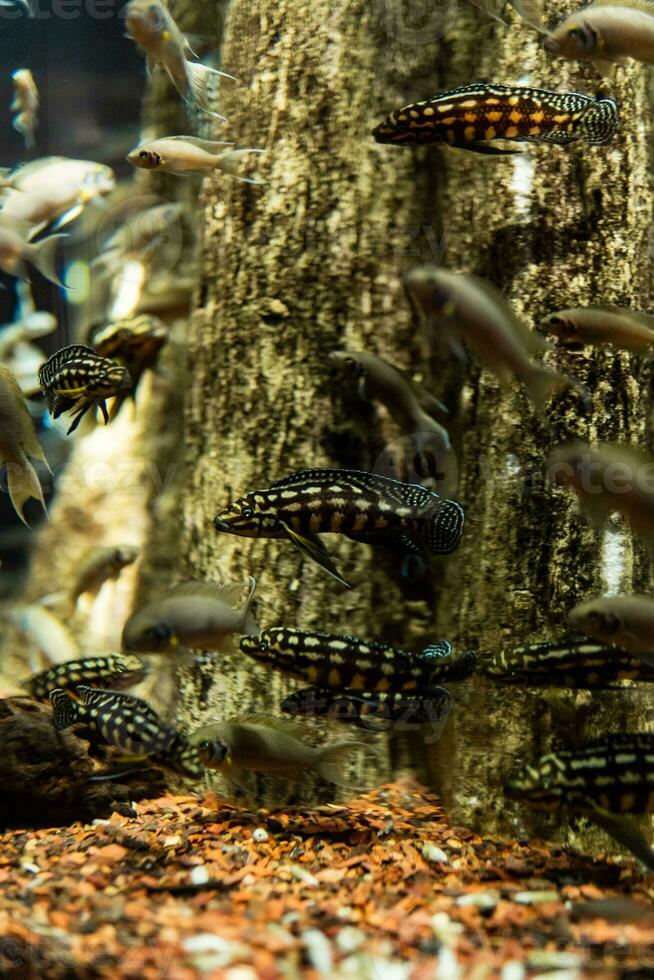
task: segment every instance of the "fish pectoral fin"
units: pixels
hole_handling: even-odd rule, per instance
[[[614,814],[600,807],[595,806],[589,817],[615,841],[629,850],[637,859],[643,863],[648,870],[654,871],[654,852],[644,833],[635,821],[623,815]]]
[[[312,534],[308,534],[302,535],[296,532],[285,523],[281,523],[289,538],[300,551],[307,555],[338,581],[347,588],[351,587],[349,583],[341,577],[329,553],[323,544],[317,536]]]

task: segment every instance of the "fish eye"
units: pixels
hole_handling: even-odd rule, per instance
[[[148,151],[142,150],[139,154],[139,158],[145,161],[149,160],[150,159],[150,155]]]
[[[245,506],[241,508],[241,517],[247,520],[251,519],[254,515],[254,510],[249,506]]]
[[[158,644],[162,644],[168,641],[172,635],[172,630],[168,624],[164,623],[158,623],[144,630],[143,636],[145,640]]]
[[[573,28],[568,31],[568,37],[572,40],[583,40],[583,31],[578,28]]]
[[[265,639],[261,639],[259,643],[260,650],[264,651],[269,649],[270,643],[269,645],[269,641]]]
[[[210,742],[206,739],[204,739],[198,743],[198,748],[203,751],[208,751],[210,748]]]

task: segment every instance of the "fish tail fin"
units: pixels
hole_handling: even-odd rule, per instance
[[[325,746],[321,751],[318,763],[318,774],[325,780],[348,789],[354,789],[358,788],[346,780],[344,776],[347,760],[353,751],[363,748],[370,749],[366,743],[349,741],[347,742],[340,742]]]
[[[61,689],[56,689],[50,693],[50,701],[53,713],[53,724],[56,730],[64,730],[72,725],[82,717],[82,711],[79,704],[66,692]]]
[[[56,266],[58,249],[61,242],[68,237],[65,235],[52,235],[31,246],[30,253],[28,257],[31,262],[43,276],[55,284],[64,288],[68,288],[57,272]]]
[[[219,165],[222,170],[239,181],[257,185],[265,184],[267,181],[256,178],[242,176],[239,172],[239,166],[242,157],[247,154],[261,154],[266,151],[261,148],[241,148],[228,151],[221,155]]]
[[[189,91],[185,94],[195,102],[200,109],[217,118],[225,121],[225,117],[211,109],[209,87],[211,82],[219,77],[226,77],[235,81],[234,77],[217,69],[210,68],[200,63],[187,61],[186,65]]]
[[[539,364],[532,364],[528,372],[523,378],[528,394],[537,411],[542,411],[547,401],[555,392],[570,388],[576,389],[580,394],[585,404],[590,405],[590,396],[588,391],[581,383],[566,375]]]
[[[20,458],[7,464],[8,491],[13,506],[20,519],[27,525],[28,523],[24,515],[24,504],[31,498],[37,499],[41,504],[47,516],[47,510],[42,488],[35,470],[28,458],[22,453]]]
[[[435,554],[450,554],[458,547],[463,532],[464,520],[464,510],[456,501],[441,498],[431,514],[425,517],[423,535],[424,541],[428,549]]]
[[[586,109],[578,123],[578,130],[581,137],[588,143],[592,145],[601,145],[609,142],[615,134],[619,125],[619,115],[617,103],[612,99],[597,99]]]

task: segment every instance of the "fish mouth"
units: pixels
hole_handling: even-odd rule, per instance
[[[227,532],[230,530],[229,526],[225,521],[220,519],[219,517],[214,517],[213,522],[214,526],[217,532]]]
[[[559,46],[557,42],[554,37],[548,36],[543,40],[543,46],[548,53],[552,53],[554,54],[558,52]]]

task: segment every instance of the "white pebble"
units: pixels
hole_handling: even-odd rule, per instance
[[[210,875],[206,866],[203,865],[193,866],[190,876],[193,885],[205,885],[210,879]]]
[[[433,862],[448,863],[449,860],[447,854],[438,846],[430,842],[426,842],[423,846],[421,852],[422,856],[427,860]]]
[[[324,933],[317,929],[312,929],[306,931],[301,934],[301,938],[305,945],[308,957],[312,965],[317,972],[323,976],[331,977],[333,974],[333,961],[331,947],[330,943]]]
[[[266,841],[269,839],[269,835],[267,831],[263,828],[257,827],[253,833],[253,840],[258,843]]]

